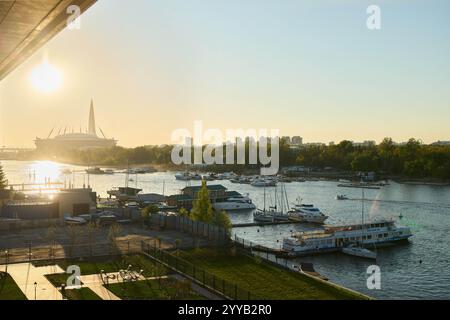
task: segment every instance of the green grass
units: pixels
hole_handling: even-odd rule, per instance
[[[57,274],[53,274],[45,275],[45,276],[52,284],[52,285],[56,287],[60,287],[62,285],[60,284],[65,284],[67,283],[67,279],[70,275],[71,274],[63,273],[55,273]],[[80,280],[81,284],[83,283]]]
[[[84,288],[78,289],[73,289],[65,290],[65,296],[66,296],[68,300],[102,300],[98,295],[89,288],[85,287]]]
[[[23,293],[9,274],[4,275],[6,274],[3,272],[1,272],[0,277],[0,300],[27,300],[26,296]]]
[[[161,279],[161,285],[159,285],[159,280],[157,279],[137,281],[133,282],[117,283],[107,285],[106,288],[123,300],[168,300],[172,299],[183,300],[198,300],[205,299],[204,297],[192,291],[188,282],[184,283],[172,278]]]
[[[315,280],[296,272],[291,271],[273,265],[258,259],[246,256],[238,253],[233,253],[208,249],[197,249],[193,250],[180,252],[180,257],[217,276],[233,283],[246,290],[250,291],[252,295],[265,299],[285,300],[292,299],[307,299],[311,300],[320,299],[362,299],[365,297],[332,286]]]

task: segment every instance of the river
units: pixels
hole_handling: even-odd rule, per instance
[[[365,190],[365,205],[366,219],[381,217],[398,219],[398,224],[410,226],[414,235],[408,243],[379,249],[376,263],[381,270],[381,289],[369,290],[366,285],[368,276],[366,268],[374,262],[337,253],[300,258],[301,262],[313,262],[316,270],[334,282],[380,299],[450,299],[450,187],[441,186],[407,185],[392,182],[379,190]],[[304,203],[313,203],[329,216],[328,224],[338,224],[361,221],[361,190],[357,189],[337,187],[338,182],[324,181],[296,182],[285,184],[288,197],[291,203],[300,197]],[[1,161],[10,184],[49,181],[73,182],[77,188],[89,182],[84,167],[68,165],[45,161]],[[305,225],[296,224],[260,227],[237,228],[232,231],[240,237],[271,247],[280,247],[283,237],[289,236],[291,231],[309,229],[314,227]],[[180,189],[186,186],[186,182],[175,180],[173,172],[158,172],[130,177],[129,186],[137,186],[145,192],[164,193],[166,195],[178,193]],[[94,190],[104,198],[109,188],[124,185],[125,174],[117,173],[113,175],[90,175],[89,183]],[[259,207],[263,206],[263,189],[241,184],[234,184],[227,181],[208,182],[220,183],[229,189],[248,194]],[[230,213],[233,223],[252,221],[252,212]],[[351,200],[339,201],[335,200],[336,194],[346,194]],[[273,189],[267,187],[266,192],[268,201],[275,196]],[[73,174],[64,176],[61,171],[66,168],[74,170]],[[197,181],[190,184],[196,185],[201,183]]]

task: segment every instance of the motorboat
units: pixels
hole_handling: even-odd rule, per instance
[[[229,198],[224,201],[213,203],[213,207],[217,210],[233,211],[240,210],[251,210],[256,209],[256,206],[248,196],[243,196],[241,197],[233,197]]]
[[[275,180],[269,179],[257,178],[251,182],[251,185],[255,187],[265,187],[276,186],[276,184],[277,184]]]
[[[347,200],[349,199],[346,195],[340,194],[336,196],[336,200]]]
[[[181,172],[183,173],[179,173],[175,174],[175,176],[176,180],[180,180],[185,181],[191,180],[191,174],[188,172]]]
[[[350,245],[350,246],[343,248],[342,247],[342,252],[348,255],[355,256],[363,258],[372,259],[376,259],[378,254],[374,251],[369,250],[362,247],[354,246],[355,245]]]
[[[328,217],[312,204],[296,204],[292,209],[288,211],[288,213],[290,220],[302,222],[307,222],[312,223],[323,224]]]

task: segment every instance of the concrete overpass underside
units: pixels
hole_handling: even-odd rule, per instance
[[[67,12],[67,8],[72,5],[77,5],[82,13],[98,0],[22,0],[10,1],[0,0],[0,81],[31,55],[67,26],[67,20],[71,14]]]

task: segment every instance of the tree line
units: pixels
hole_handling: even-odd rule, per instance
[[[356,146],[350,141],[345,140],[335,145],[312,145],[299,148],[292,148],[286,143],[281,140],[279,150],[280,167],[299,165],[316,168],[324,168],[329,167],[337,170],[351,172],[375,172],[387,175],[402,176],[412,178],[427,178],[450,179],[450,146],[426,145],[415,139],[410,139],[406,144],[398,145],[390,138],[385,138],[379,145]],[[115,147],[103,149],[77,150],[70,150],[62,151],[51,157],[45,154],[34,154],[33,157],[48,159],[85,165],[120,165],[147,164],[172,165],[171,156],[173,146],[168,145],[160,146],[145,146],[134,148]],[[247,163],[243,165],[238,164],[222,165],[213,165],[205,169],[213,171],[234,171],[238,173],[252,169],[259,169],[260,165],[252,165]],[[248,161],[248,154],[249,146],[247,141],[245,145],[246,158]],[[235,145],[235,160],[237,157],[237,150]],[[226,149],[224,145],[224,157],[225,159]]]

